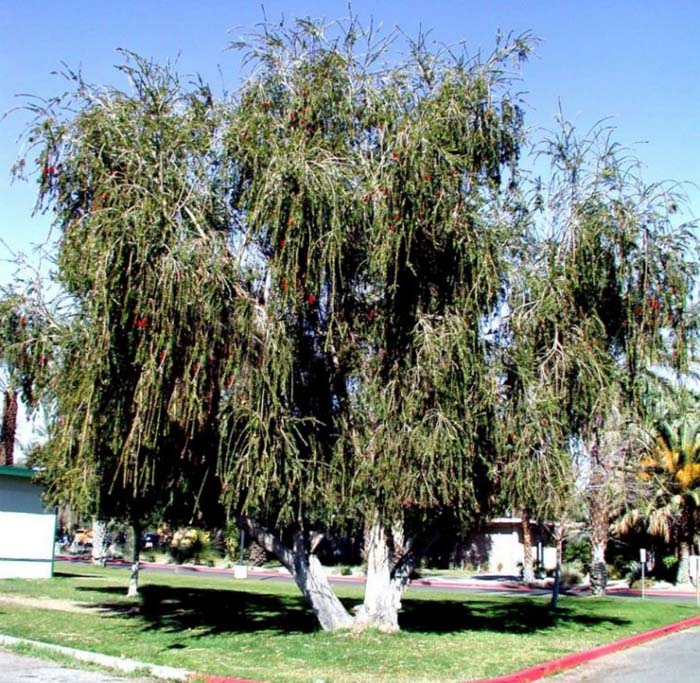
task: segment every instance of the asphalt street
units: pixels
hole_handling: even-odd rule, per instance
[[[700,669],[698,661],[700,649],[700,627],[680,632],[606,656],[594,661],[548,679],[555,683],[681,683],[700,680]]]

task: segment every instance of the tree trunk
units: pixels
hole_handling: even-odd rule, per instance
[[[107,556],[106,538],[107,536],[107,522],[94,517],[92,527],[93,532],[92,539],[92,561],[94,565],[106,566]]]
[[[353,619],[337,597],[331,586],[320,562],[314,552],[315,542],[308,543],[304,532],[297,532],[291,550],[270,532],[250,517],[241,516],[238,523],[268,552],[276,556],[291,573],[297,585],[312,609],[323,629],[329,631],[352,627]],[[321,539],[317,537],[316,542]]]
[[[690,543],[686,540],[681,540],[679,547],[679,562],[677,570],[676,583],[679,584],[686,584],[690,583]]]
[[[590,577],[591,593],[595,596],[600,596],[604,595],[607,584],[607,568],[605,559],[606,549],[606,541],[591,538],[591,558]]]
[[[401,596],[408,584],[410,574],[413,568],[412,563],[404,561],[398,562],[396,558],[402,555],[406,558],[401,530],[396,529],[389,532],[376,516],[365,533],[365,550],[367,558],[367,570],[364,601],[356,616],[358,625],[371,626],[385,632],[395,632],[399,630],[398,613],[401,607]]]
[[[560,590],[561,574],[561,567],[564,533],[564,528],[562,524],[557,524],[555,530],[556,564],[554,580],[550,605],[550,609],[556,609],[557,607]]]
[[[14,451],[16,431],[18,407],[17,391],[13,391],[8,388],[4,393],[4,409],[2,423],[0,430],[0,465],[12,466],[14,462]]]
[[[596,459],[591,477],[588,500],[589,504],[589,514],[591,553],[590,582],[592,596],[604,596],[607,583],[606,548],[607,548],[610,513],[610,496],[609,481],[611,474],[606,463],[601,460],[600,451],[597,445],[594,451]]]
[[[525,584],[529,584],[533,583],[535,578],[532,551],[532,535],[530,514],[528,510],[524,509],[521,514],[521,519],[523,539],[523,563],[522,580]]]
[[[132,522],[133,539],[132,562],[129,581],[129,586],[127,594],[128,597],[136,597],[139,595],[138,588],[140,561],[141,537],[141,530],[139,522]]]

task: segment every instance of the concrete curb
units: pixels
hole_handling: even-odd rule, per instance
[[[193,673],[186,670],[167,666],[148,664],[135,660],[101,654],[43,642],[8,636],[0,635],[0,645],[10,646],[27,645],[65,655],[81,661],[92,663],[128,673],[144,672],[153,677],[166,680],[188,681],[193,677]]]
[[[506,581],[472,580],[456,581],[427,578],[411,580],[411,585],[439,588],[455,588],[487,590],[516,590],[527,592],[534,589],[519,583]],[[233,569],[190,565],[175,565],[156,562],[140,561],[141,569],[146,571],[150,568],[161,570],[172,570],[180,574],[212,574],[233,577]],[[291,574],[285,572],[251,569],[247,570],[251,577],[287,580],[292,580]],[[366,581],[364,576],[329,575],[329,581],[336,583],[362,584]],[[83,557],[63,555],[55,555],[56,561],[86,564],[90,565],[91,561]],[[131,563],[125,560],[107,560],[107,566],[130,567]]]
[[[36,648],[62,654],[78,660],[95,664],[130,674],[140,672],[152,677],[169,681],[183,681],[189,683],[261,683],[260,681],[222,676],[196,673],[183,669],[160,665],[148,664],[135,660],[112,656],[28,639],[2,635],[0,633],[0,646],[6,646],[29,645]]]
[[[580,652],[574,653],[515,672],[501,677],[473,680],[468,683],[527,683],[541,679],[549,675],[563,671],[630,647],[642,644],[669,634],[700,625],[700,617],[690,617],[690,618],[655,629],[618,640],[608,644]]]

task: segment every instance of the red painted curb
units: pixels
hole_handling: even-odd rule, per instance
[[[473,680],[468,683],[527,683],[538,680],[554,673],[577,666],[615,652],[634,646],[639,645],[662,636],[695,626],[700,626],[700,617],[691,617],[684,620],[646,632],[630,636],[608,644],[580,652],[574,653],[503,676],[494,678]]]

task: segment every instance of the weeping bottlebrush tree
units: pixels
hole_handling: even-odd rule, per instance
[[[594,592],[603,592],[606,580],[605,555],[609,525],[624,458],[629,451],[634,427],[644,420],[649,408],[644,399],[648,369],[656,363],[683,369],[694,323],[691,307],[692,288],[697,272],[697,245],[690,225],[674,225],[673,218],[681,200],[672,186],[644,184],[639,177],[637,164],[610,140],[609,130],[597,130],[587,139],[579,140],[570,124],[563,123],[560,134],[545,143],[541,152],[552,162],[552,179],[546,200],[536,199],[543,215],[535,221],[536,259],[524,270],[511,305],[510,327],[513,343],[506,354],[509,431],[513,441],[510,460],[516,491],[543,476],[534,460],[529,470],[527,453],[532,444],[551,444],[551,455],[558,459],[566,449],[585,460],[580,486],[585,486],[592,555],[591,581]]]
[[[54,324],[39,296],[39,290],[32,288],[24,294],[12,289],[4,293],[0,301],[0,362],[3,368],[4,382],[0,383],[4,395],[3,402],[2,425],[0,429],[0,465],[12,465],[14,461],[14,451],[18,412],[20,399],[31,413],[38,409],[40,398],[47,388],[50,378],[49,364],[54,346],[53,339]]]
[[[502,45],[486,60],[428,50],[422,38],[410,46],[410,57],[396,68],[379,65],[392,42],[378,43],[353,20],[344,29],[297,21],[291,28],[267,26],[262,34],[240,44],[254,68],[228,121],[227,156],[237,168],[241,204],[240,238],[266,265],[266,340],[255,371],[243,376],[226,413],[232,439],[226,446],[222,473],[230,506],[245,517],[259,540],[291,568],[327,628],[350,625],[351,618],[325,585],[317,584],[316,528],[363,518],[368,569],[365,599],[355,621],[395,631],[401,594],[420,549],[417,533],[439,520],[467,521],[485,505],[497,385],[490,367],[485,322],[498,306],[504,290],[505,253],[515,227],[506,210],[509,193],[515,186],[522,129],[521,111],[509,92],[508,69],[525,58],[529,48],[525,38]],[[296,528],[291,546],[265,530],[262,521]]]
[[[194,506],[205,512],[217,507],[220,490],[215,476],[219,434],[217,423],[218,407],[251,343],[255,302],[247,292],[229,248],[230,206],[230,174],[220,159],[221,114],[204,85],[185,88],[168,67],[158,67],[128,53],[121,69],[131,82],[130,92],[90,87],[78,74],[68,73],[70,90],[59,98],[31,107],[37,117],[28,134],[29,150],[37,150],[36,170],[20,164],[17,172],[38,171],[40,194],[37,210],[52,210],[57,234],[56,279],[71,301],[57,353],[52,393],[54,405],[49,442],[35,455],[49,499],[103,519],[113,517],[130,520],[135,530],[137,561],[140,524],[154,511],[180,518],[191,516]]]

